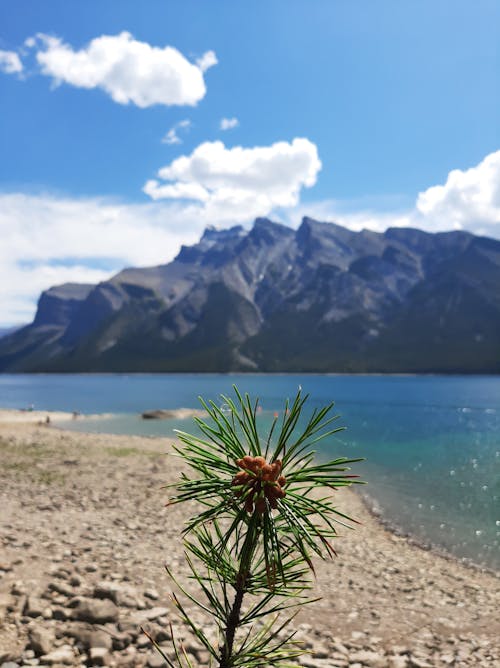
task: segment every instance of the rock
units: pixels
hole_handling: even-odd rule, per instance
[[[147,660],[147,666],[150,668],[164,668],[167,664],[164,658],[157,652],[153,652],[148,655]]]
[[[349,657],[349,662],[357,662],[363,665],[368,666],[372,668],[384,668],[387,664],[385,656],[378,653],[378,652],[366,650],[360,650],[362,651],[352,652]]]
[[[42,601],[38,598],[34,596],[28,596],[24,607],[23,614],[30,617],[36,617],[43,616],[43,613],[46,607],[46,603]]]
[[[126,651],[120,654],[116,653],[114,654],[113,658],[115,661],[117,666],[120,666],[120,668],[135,668],[140,664],[136,660],[137,652],[136,648],[132,646],[129,646]],[[144,665],[141,661],[140,665]]]
[[[413,655],[410,657],[410,661],[409,665],[413,668],[432,668],[432,664],[421,658],[420,658]]]
[[[159,594],[157,590],[153,588],[149,588],[144,591],[144,596],[147,598],[154,600],[158,600],[159,596]]]
[[[175,411],[163,409],[152,410],[144,411],[141,415],[142,419],[169,419],[175,416]]]
[[[109,656],[108,653],[108,649],[103,647],[91,647],[89,653],[91,665],[103,666],[107,665],[107,661]]]
[[[388,657],[387,662],[388,668],[407,668],[409,664],[408,659],[405,655],[395,655]]]
[[[105,581],[100,581],[94,588],[93,597],[97,599],[107,599],[111,600],[115,603],[117,603],[117,595],[120,588],[119,584],[115,582]]]
[[[37,656],[49,654],[53,648],[55,637],[51,630],[35,628],[30,630],[29,635],[29,644]]]
[[[112,600],[116,605],[121,606],[134,608],[137,607],[138,603],[135,590],[129,586],[123,586],[116,582],[102,581],[96,585],[93,592],[94,598]]]
[[[169,627],[160,627],[155,630],[154,635],[155,641],[159,643],[172,640],[172,635]]]
[[[72,614],[71,611],[65,609],[60,607],[52,609],[52,618],[56,620],[63,621],[67,621],[65,620],[71,619]]]
[[[0,665],[0,668],[20,668],[18,664],[14,662],[8,661],[9,662],[5,662]]]
[[[134,622],[140,625],[147,621],[152,621],[161,617],[169,614],[169,609],[162,607],[155,607],[148,610],[140,611],[135,613],[132,617]]]
[[[112,642],[112,646],[113,650],[119,651],[124,649],[128,647],[132,642],[133,638],[130,634],[123,632],[117,632],[111,638]]]
[[[42,664],[70,664],[74,663],[75,657],[72,647],[68,645],[64,645],[59,648],[43,656],[42,656],[40,660]]]
[[[89,640],[89,648],[103,648],[108,650],[112,649],[113,643],[113,638],[111,634],[101,630],[90,631]]]
[[[107,649],[111,649],[113,644],[113,639],[111,634],[103,630],[94,630],[85,625],[73,624],[64,629],[67,635],[74,638],[77,645],[85,650],[87,650],[93,647],[98,647]]]
[[[23,582],[21,581],[17,581],[12,585],[11,592],[14,596],[22,596],[22,595],[26,594],[26,589]]]
[[[94,623],[116,622],[118,619],[119,611],[117,607],[111,600],[107,599],[100,600],[98,599],[87,599],[83,598],[78,600],[72,615],[74,619]]]
[[[49,590],[60,594],[66,597],[72,597],[74,594],[73,589],[70,585],[63,582],[51,582],[48,586]]]
[[[10,595],[5,593],[1,593],[3,594],[0,594],[0,615],[4,615],[6,611],[9,607],[12,601]]]
[[[48,607],[45,607],[42,613],[43,618],[49,620],[47,619],[52,619],[53,615],[52,609],[50,606],[46,606]]]

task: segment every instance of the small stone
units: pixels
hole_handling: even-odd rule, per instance
[[[107,665],[108,653],[108,649],[103,647],[91,647],[89,652],[90,660],[92,665],[103,666]]]
[[[163,668],[168,665],[165,660],[157,651],[148,655],[147,662],[147,666],[150,668]]]
[[[36,617],[43,616],[43,612],[46,607],[46,603],[34,596],[28,596],[23,611],[24,615],[31,617]]]
[[[107,599],[112,600],[116,605],[120,587],[117,583],[113,582],[104,581],[99,583],[95,586],[93,594],[94,598],[99,599]]]
[[[52,610],[53,609],[49,606],[48,606],[42,611],[42,615],[44,619],[51,619],[53,615]]]
[[[147,621],[152,621],[161,617],[169,614],[169,609],[161,607],[155,607],[148,610],[138,612],[133,615],[133,621],[140,625]]]
[[[53,646],[55,638],[51,631],[44,629],[36,629],[36,628],[29,631],[29,644],[37,656],[49,654]]]
[[[133,639],[131,635],[127,633],[123,632],[119,632],[112,635],[112,646],[113,650],[119,651],[124,649],[128,647],[131,643]]]
[[[52,582],[48,585],[49,590],[60,594],[66,597],[72,597],[74,594],[72,587],[70,585],[63,582]]]
[[[11,596],[8,594],[0,594],[0,615],[4,615],[6,610],[10,607],[11,602]]]
[[[100,600],[96,599],[82,599],[84,598],[78,600],[77,604],[73,612],[73,618],[76,619],[92,623],[117,622],[119,612],[117,606],[109,599]]]
[[[46,664],[73,664],[75,657],[72,647],[68,645],[64,645],[59,648],[41,657],[41,663]]]
[[[154,600],[158,600],[159,598],[159,594],[157,590],[153,588],[149,588],[144,591],[144,596],[147,598]]]
[[[386,665],[386,661],[385,657],[377,652],[366,650],[362,650],[360,651],[351,653],[348,659],[352,662],[357,662],[363,665],[368,666],[372,668],[384,668]]]
[[[143,648],[151,646],[151,642],[148,637],[142,634],[140,635],[139,635],[135,643],[136,647],[141,648]]]
[[[0,665],[0,668],[20,668],[18,664],[14,662],[10,661],[6,662],[5,662]]]
[[[21,581],[17,581],[12,585],[11,592],[14,596],[20,596],[26,594],[26,589],[23,582]]]
[[[412,654],[410,664],[412,667],[419,668],[432,668],[432,665],[425,660],[420,658],[413,655]]]

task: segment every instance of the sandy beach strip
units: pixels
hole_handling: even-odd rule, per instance
[[[161,645],[170,650],[168,622],[172,621],[177,635],[183,638],[196,666],[205,666],[208,658],[201,646],[177,622],[168,597],[172,587],[164,568],[166,562],[183,581],[187,574],[179,532],[189,509],[179,506],[166,508],[167,493],[162,487],[179,476],[179,461],[169,455],[172,443],[169,439],[77,433],[54,428],[38,422],[24,412],[28,420],[0,418],[0,663],[10,661],[22,665],[52,665],[161,666],[160,660],[138,628],[145,623]],[[394,535],[372,516],[356,493],[341,489],[338,493],[338,508],[362,522],[353,532],[343,528],[335,545],[338,555],[332,562],[315,561],[316,579],[314,594],[323,598],[300,613],[295,622],[299,635],[311,652],[299,665],[314,668],[376,666],[395,668],[435,666],[500,666],[500,577],[415,546],[405,538]]]

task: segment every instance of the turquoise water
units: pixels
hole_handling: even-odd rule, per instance
[[[459,557],[500,571],[500,377],[252,375],[140,375],[0,375],[0,406],[18,408],[30,405],[47,410],[78,410],[84,413],[114,413],[114,417],[102,420],[69,423],[70,428],[92,431],[171,436],[175,427],[190,431],[193,421],[142,421],[138,415],[144,410],[156,408],[197,407],[198,394],[219,401],[221,393],[230,393],[233,383],[262,400],[264,425],[274,411],[282,409],[284,398],[293,396],[299,385],[311,395],[310,407],[335,400],[337,410],[347,430],[323,444],[321,455],[365,456],[367,461],[357,467],[368,484],[364,489],[376,503],[385,518],[401,530],[426,543],[437,545]]]

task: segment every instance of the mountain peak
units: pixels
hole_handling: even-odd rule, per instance
[[[238,225],[228,228],[218,228],[212,225],[208,225],[205,229],[200,240],[200,243],[204,241],[213,242],[225,241],[230,239],[239,238],[245,234],[244,226]]]

